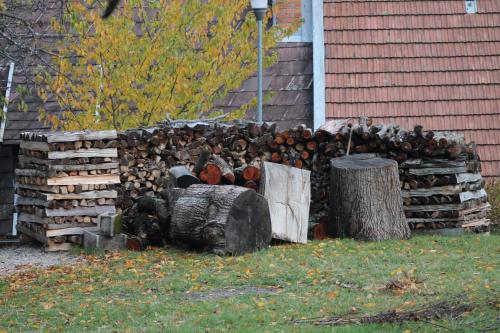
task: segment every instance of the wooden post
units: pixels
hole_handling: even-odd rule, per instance
[[[360,240],[380,241],[390,239],[406,239],[410,237],[410,230],[405,218],[398,174],[398,166],[395,161],[381,158],[375,158],[361,154],[331,159],[330,213],[329,234],[338,237],[353,237]]]

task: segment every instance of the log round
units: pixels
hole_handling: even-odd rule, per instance
[[[170,233],[173,240],[200,250],[209,251],[221,255],[236,255],[261,249],[266,247],[270,244],[272,232],[269,208],[266,199],[253,190],[241,187],[231,186],[192,185],[184,191],[175,204],[171,225]]]
[[[330,215],[329,234],[336,237],[352,237],[359,240],[380,241],[391,239],[406,239],[410,237],[410,230],[405,218],[398,174],[398,166],[395,161],[381,158],[375,158],[361,154],[331,159]]]

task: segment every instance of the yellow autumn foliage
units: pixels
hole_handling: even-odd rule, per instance
[[[214,103],[226,96],[229,91],[238,87],[256,71],[257,54],[256,49],[257,28],[254,16],[249,7],[249,0],[173,0],[141,1],[123,0],[121,9],[106,21],[100,17],[102,10],[95,1],[79,2],[69,2],[64,26],[54,21],[53,28],[66,37],[57,44],[58,56],[53,59],[57,72],[44,71],[38,75],[40,85],[39,96],[46,100],[53,95],[64,112],[56,116],[40,109],[42,118],[53,127],[67,130],[90,129],[123,129],[153,125],[167,116],[171,118],[192,119],[207,115],[214,110]],[[281,39],[292,32],[290,28],[286,29],[275,26],[266,30],[264,37],[265,67],[277,62],[277,56],[269,51]],[[238,117],[245,111],[244,107],[231,116]]]

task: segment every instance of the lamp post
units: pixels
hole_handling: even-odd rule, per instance
[[[262,49],[263,47],[262,43],[263,29],[263,18],[267,11],[268,1],[266,0],[251,0],[251,6],[256,17],[257,22],[258,26],[258,107],[257,111],[256,120],[258,123],[262,123],[262,115],[263,93],[263,53]]]

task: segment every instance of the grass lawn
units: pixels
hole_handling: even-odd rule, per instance
[[[349,240],[329,240],[301,245],[284,245],[244,256],[223,258],[204,254],[188,253],[173,249],[156,249],[142,253],[127,252],[89,257],[90,262],[72,267],[59,267],[15,275],[0,280],[0,332],[45,332],[54,331],[85,332],[302,332],[418,332],[453,331],[472,332],[487,328],[500,327],[500,236],[469,235],[462,237],[419,236],[407,241],[393,241],[377,243],[362,243]],[[392,309],[409,310],[430,302],[453,299],[459,296],[481,305],[457,318],[448,317],[432,322],[412,322],[404,324],[382,324],[335,326],[319,326],[291,323],[293,319],[326,317],[349,314],[356,316],[376,313]],[[390,280],[409,281],[406,290],[388,290],[384,288]],[[485,303],[486,298],[493,302]]]

